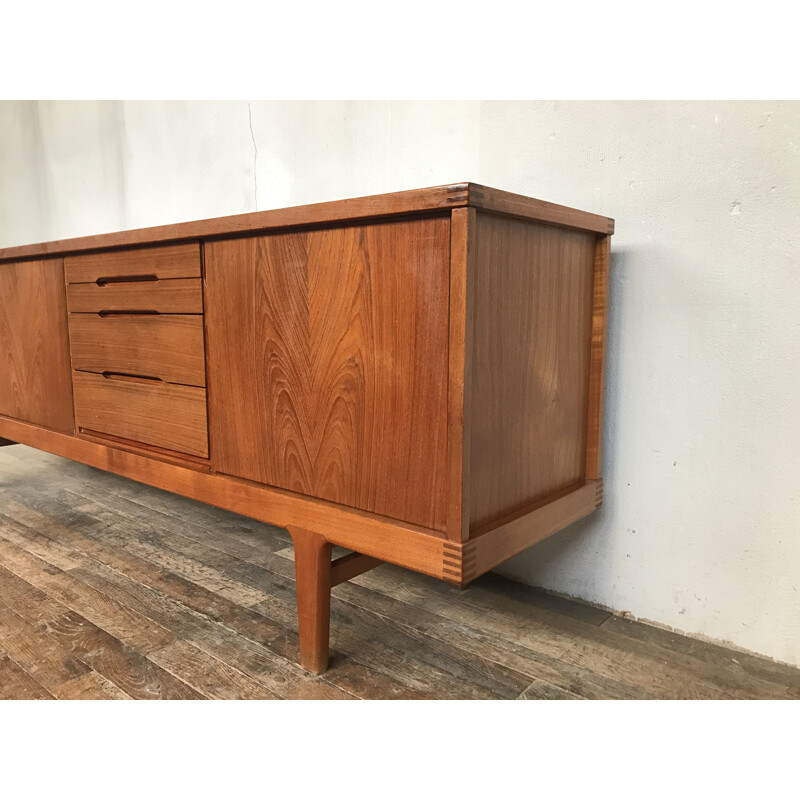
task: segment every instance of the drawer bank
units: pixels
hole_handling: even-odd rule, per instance
[[[327,669],[331,588],[385,561],[461,586],[594,510],[603,498],[600,462],[611,219],[470,183],[459,184],[24,246],[0,250],[0,444],[21,443],[288,529],[294,543],[301,664],[315,674]],[[332,561],[333,545],[353,551]]]

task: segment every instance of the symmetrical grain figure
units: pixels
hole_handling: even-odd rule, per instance
[[[295,541],[301,661],[311,671],[324,671],[327,660],[330,588],[386,560],[461,585],[593,510],[601,502],[600,455],[610,219],[471,184],[456,185],[17,248],[0,251],[0,437],[39,448],[287,528]],[[354,554],[330,563],[333,545],[349,548]]]
[[[213,462],[218,471],[440,530],[445,529],[448,219],[436,219],[363,225],[301,233],[286,233],[209,244],[206,255],[211,423]]]

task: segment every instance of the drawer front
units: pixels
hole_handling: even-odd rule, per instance
[[[72,366],[74,370],[98,373],[112,373],[156,379],[167,382],[202,387],[206,386],[203,321],[202,316],[181,315],[122,315],[72,314],[69,323]]]
[[[203,314],[202,284],[200,278],[181,279],[122,281],[105,282],[101,284],[93,283],[76,283],[67,286],[67,305],[70,313],[104,312],[116,311],[157,312],[164,314]]]
[[[204,458],[208,457],[206,389],[165,383],[134,380],[73,371],[73,380],[76,423],[79,431],[100,433]]]
[[[199,243],[184,244],[160,247],[129,249],[68,257],[64,259],[65,274],[67,283],[97,283],[101,285],[115,282],[164,279],[201,278],[201,260]]]

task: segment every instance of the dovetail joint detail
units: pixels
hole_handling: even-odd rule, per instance
[[[600,479],[597,484],[596,491],[595,502],[596,500],[596,508],[603,504],[603,483]]]
[[[475,542],[468,542],[463,545],[452,543],[444,543],[443,548],[443,554],[442,571],[444,579],[456,583],[465,584],[477,577],[477,551]]]

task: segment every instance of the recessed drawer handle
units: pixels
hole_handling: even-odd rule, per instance
[[[100,310],[97,315],[103,318],[107,317],[122,316],[152,316],[159,315],[161,312],[154,310],[126,310],[122,311],[112,310]]]
[[[150,275],[131,275],[99,277],[96,281],[97,286],[103,286],[116,283],[145,282],[158,281],[158,275]]]
[[[106,371],[101,374],[105,379],[126,381],[144,383],[159,383],[163,382],[162,379],[155,377],[124,373]]]

